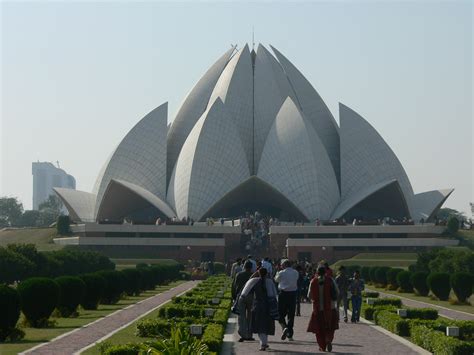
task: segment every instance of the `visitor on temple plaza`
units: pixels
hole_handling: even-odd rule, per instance
[[[257,269],[257,264],[255,260],[253,260],[252,255],[249,254],[247,257],[247,261],[248,259],[252,264],[252,272],[255,272]]]
[[[237,258],[235,262],[232,265],[230,275],[232,279],[241,271],[242,271],[242,260],[241,258]]]
[[[360,277],[360,273],[358,270],[354,272],[354,277],[350,280],[349,287],[349,291],[351,295],[352,309],[352,313],[351,322],[354,323],[359,322],[360,318],[360,314],[362,299],[362,292],[365,288],[364,281]]]
[[[301,265],[297,265],[295,269],[298,272],[299,276],[297,283],[296,302],[296,316],[301,316],[301,301],[304,284],[305,275],[303,267]]]
[[[337,285],[333,279],[327,276],[326,269],[323,267],[319,267],[316,275],[310,283],[309,296],[313,303],[313,309],[308,326],[307,331],[316,334],[316,338],[320,351],[332,351],[332,343],[334,336],[335,330],[339,328],[338,323],[338,316],[336,308],[338,293]]]
[[[267,269],[268,274],[271,278],[273,275],[273,268],[272,263],[271,263],[269,258],[267,256],[262,262],[262,267]]]
[[[238,333],[240,336],[239,342],[242,342],[246,340],[253,340],[252,335],[251,321],[252,317],[251,313],[253,302],[253,298],[251,295],[247,295],[247,297],[239,297],[239,296],[245,285],[252,275],[252,264],[250,261],[246,261],[244,265],[244,270],[237,273],[233,281],[232,287],[231,291],[233,300],[238,299],[237,303],[238,309]]]
[[[326,276],[331,277],[332,279],[333,275],[333,271],[330,267],[328,262],[324,260],[323,265],[326,271]]]
[[[253,295],[252,318],[251,323],[252,333],[258,334],[260,342],[260,350],[265,351],[268,347],[268,335],[275,335],[275,324],[273,319],[270,314],[270,298],[274,299],[277,295],[277,291],[274,283],[272,279],[267,277],[267,271],[264,267],[259,270],[259,277],[250,279],[245,285],[243,290],[242,290],[240,298],[245,298]]]
[[[335,280],[338,287],[339,292],[337,300],[337,304],[338,314],[339,316],[339,310],[342,304],[343,310],[344,323],[348,321],[348,295],[349,283],[349,279],[345,272],[345,266],[340,266]]]
[[[280,292],[278,298],[279,322],[282,328],[283,332],[281,339],[284,340],[287,338],[293,341],[293,331],[295,312],[296,308],[297,286],[299,274],[296,270],[291,267],[291,262],[285,258],[281,263],[283,269],[276,274],[275,280],[278,284],[278,288]]]

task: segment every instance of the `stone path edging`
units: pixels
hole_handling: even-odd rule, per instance
[[[182,294],[196,286],[198,282],[192,281],[188,281],[163,292],[116,311],[108,315],[69,332],[63,334],[47,342],[39,344],[32,348],[26,350],[20,354],[79,354],[85,350],[93,346],[98,342],[108,338],[117,332],[162,306],[170,301],[172,297]]]
[[[467,312],[456,310],[451,309],[446,307],[433,304],[421,301],[415,300],[398,295],[375,290],[367,288],[368,291],[377,292],[384,298],[390,297],[394,297],[399,298],[403,300],[404,305],[411,307],[432,308],[440,310],[439,315],[449,319],[458,320],[474,320],[474,315]]]

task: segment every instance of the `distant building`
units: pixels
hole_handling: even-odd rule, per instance
[[[76,189],[76,182],[74,177],[68,174],[63,170],[49,162],[32,162],[33,188],[33,209],[38,210],[40,204],[48,199],[49,196],[54,194],[53,188],[58,187],[63,187],[72,189]]]

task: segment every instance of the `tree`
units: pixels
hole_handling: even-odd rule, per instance
[[[447,225],[447,229],[448,233],[453,234],[454,234],[458,231],[460,224],[459,220],[457,217],[451,216],[448,219]]]
[[[459,220],[463,220],[466,219],[466,218],[463,213],[454,209],[446,208],[442,208],[438,211],[437,216],[438,218],[444,220],[448,220],[450,216],[451,217],[455,217]]]
[[[22,280],[27,277],[31,275],[35,269],[35,264],[22,255],[15,252],[7,248],[0,247],[0,283],[10,284],[18,280]]]
[[[38,226],[39,219],[41,214],[40,211],[34,210],[26,210],[21,217],[18,224],[23,227],[34,227]]]
[[[38,208],[40,211],[44,209],[50,209],[55,212],[57,213],[57,215],[61,214],[61,210],[63,206],[62,203],[59,198],[54,195],[49,195],[48,199],[40,204]]]
[[[20,219],[23,213],[23,206],[21,202],[15,197],[0,197],[0,228],[5,227],[16,226]]]
[[[56,228],[59,235],[68,235],[71,233],[70,226],[70,220],[69,216],[59,215],[61,216],[58,216]]]

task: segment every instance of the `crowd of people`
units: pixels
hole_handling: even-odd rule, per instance
[[[275,320],[279,323],[282,329],[281,340],[294,341],[294,322],[295,316],[301,316],[301,302],[312,302],[312,313],[307,327],[307,331],[315,334],[320,351],[332,351],[332,344],[335,332],[339,327],[341,310],[343,322],[348,322],[348,303],[352,301],[352,310],[351,323],[358,323],[360,318],[360,312],[364,282],[360,277],[359,271],[355,271],[353,275],[347,275],[345,269],[342,265],[335,274],[327,262],[323,261],[315,265],[307,261],[299,262],[292,262],[287,259],[273,261],[267,258],[257,261],[250,254],[245,258],[239,258],[231,265],[230,274],[233,280],[232,284],[233,312],[238,314],[238,333],[240,337],[239,342],[254,341],[253,334],[257,334],[260,342],[260,352],[269,349],[268,336],[275,336]]]

